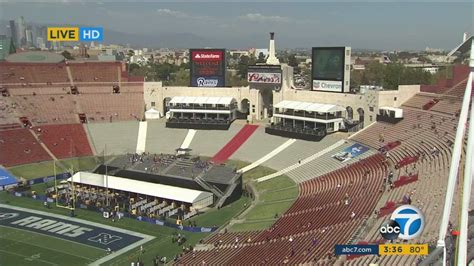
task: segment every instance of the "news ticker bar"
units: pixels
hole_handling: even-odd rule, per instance
[[[428,244],[388,244],[372,245],[335,245],[335,254],[338,255],[427,255],[429,251],[428,248]]]

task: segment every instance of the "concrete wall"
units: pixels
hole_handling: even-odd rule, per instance
[[[163,113],[164,107],[164,101],[167,97],[171,98],[177,96],[193,96],[216,97],[233,97],[238,103],[239,109],[241,109],[241,103],[243,99],[248,99],[250,103],[250,113],[255,116],[255,119],[262,119],[259,115],[261,111],[261,96],[258,90],[252,89],[248,87],[231,87],[203,88],[191,87],[169,86],[162,86],[162,82],[146,82],[144,85],[144,99],[147,110],[152,107],[152,101],[156,105],[153,107]]]
[[[359,120],[358,108],[364,110],[364,120],[366,125],[375,122],[379,107],[398,107],[420,91],[420,85],[403,85],[399,86],[399,90],[391,91],[384,91],[368,90],[363,94],[341,93],[336,93],[316,91],[298,90],[291,89],[292,81],[292,67],[283,67],[283,79],[282,88],[280,92],[273,91],[273,105],[286,100],[333,104],[345,107],[352,107],[353,111],[353,119],[357,121]],[[156,103],[154,108],[163,113],[165,97],[170,99],[175,96],[201,96],[218,97],[229,96],[235,98],[238,103],[239,111],[241,108],[241,103],[243,99],[248,99],[250,103],[250,113],[254,119],[261,120],[267,117],[264,111],[264,102],[261,91],[248,87],[233,87],[207,88],[163,86],[161,82],[144,82],[144,98],[147,110],[152,107],[152,102]]]

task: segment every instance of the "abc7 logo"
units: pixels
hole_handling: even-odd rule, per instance
[[[389,221],[383,224],[380,229],[380,232],[383,238],[389,240],[394,240],[398,238],[405,240],[409,240],[413,239],[417,237],[422,233],[424,226],[424,218],[420,210],[414,206],[408,205],[404,205],[397,208],[392,214]]]

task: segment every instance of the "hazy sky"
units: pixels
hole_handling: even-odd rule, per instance
[[[427,46],[438,48],[451,49],[461,41],[463,31],[473,34],[474,16],[474,4],[469,2],[448,3],[404,2],[378,3],[368,2],[324,3],[320,2],[278,3],[233,2],[227,1],[218,3],[206,2],[179,3],[147,2],[136,3],[126,2],[103,2],[99,3],[62,1],[54,3],[42,2],[30,3],[6,2],[0,3],[0,18],[6,20],[13,19],[19,16],[24,16],[26,20],[44,24],[84,24],[94,26],[103,26],[106,30],[111,29],[116,31],[150,35],[158,35],[162,33],[191,33],[209,39],[209,46],[231,48],[266,47],[268,42],[268,31],[276,31],[277,48],[307,47],[333,45],[375,49],[423,49]]]

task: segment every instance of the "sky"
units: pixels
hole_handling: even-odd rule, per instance
[[[171,34],[189,34],[201,39],[200,43],[210,47],[237,48],[268,47],[268,32],[275,31],[277,48],[307,48],[315,46],[349,46],[360,49],[399,50],[420,50],[428,46],[450,50],[461,42],[463,32],[474,33],[474,4],[470,2],[443,3],[439,2],[313,2],[237,2],[233,1],[209,2],[99,2],[95,3],[72,1],[51,2],[39,1],[31,3],[0,0],[0,19],[7,20],[24,16],[26,21],[44,24],[75,24],[105,27],[105,36],[108,30],[139,35],[153,36],[157,38]],[[193,48],[193,43],[183,45]],[[155,46],[151,42],[149,47]]]

